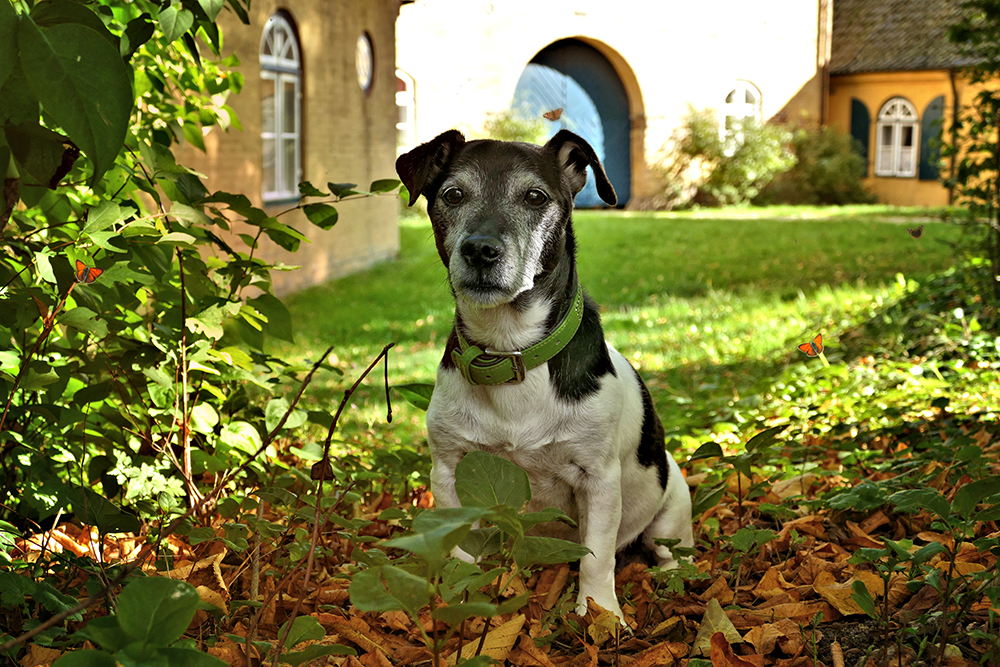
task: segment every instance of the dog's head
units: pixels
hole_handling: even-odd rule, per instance
[[[396,169],[409,194],[409,206],[422,194],[426,197],[439,254],[447,269],[455,297],[476,307],[492,307],[511,302],[518,295],[534,287],[537,278],[552,270],[565,254],[567,230],[575,196],[586,184],[586,166],[592,167],[599,196],[613,206],[618,199],[593,148],[578,135],[563,129],[544,145],[486,140],[467,141],[459,131],[451,130],[397,158]]]

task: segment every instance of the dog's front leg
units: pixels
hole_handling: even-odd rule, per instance
[[[587,612],[587,598],[591,597],[600,606],[616,614],[623,624],[624,618],[615,591],[615,554],[622,509],[621,482],[621,469],[617,458],[611,463],[598,468],[583,469],[583,481],[576,491],[579,513],[581,542],[593,552],[580,559],[579,591],[576,612],[582,615]]]

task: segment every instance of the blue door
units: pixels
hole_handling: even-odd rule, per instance
[[[596,49],[576,40],[560,40],[540,51],[526,67],[517,83],[512,106],[519,113],[536,118],[548,111],[562,107],[564,112],[558,121],[546,123],[550,137],[563,128],[574,132],[589,142],[602,161],[606,172],[616,190],[619,206],[624,206],[630,198],[631,181],[629,105],[624,87],[610,63]],[[588,174],[588,183],[575,199],[577,207],[596,207],[604,205],[597,194],[592,175]]]

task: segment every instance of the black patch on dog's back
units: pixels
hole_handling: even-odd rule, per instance
[[[638,462],[645,467],[656,465],[659,483],[662,489],[666,488],[669,471],[667,464],[665,446],[665,432],[661,422],[656,412],[648,389],[637,372],[635,374],[641,390],[643,402],[643,420],[640,439],[636,454]]]

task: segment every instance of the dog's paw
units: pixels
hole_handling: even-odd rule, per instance
[[[616,598],[599,602],[592,597],[588,597],[578,598],[577,605],[575,610],[578,615],[586,617],[594,624],[602,625],[606,623],[605,619],[609,619],[608,614],[612,615],[617,618],[618,625],[631,632],[631,629],[626,621],[625,616]]]

